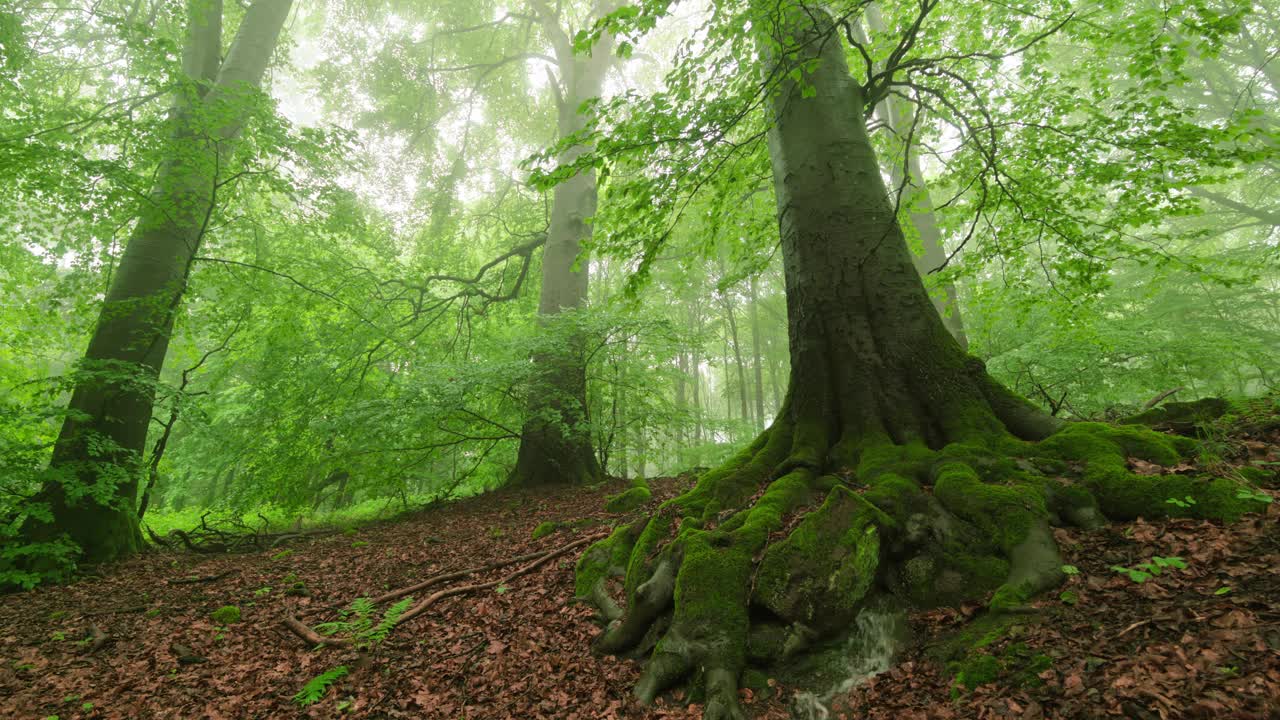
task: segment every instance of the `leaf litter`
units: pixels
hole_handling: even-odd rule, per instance
[[[630,697],[641,668],[635,661],[593,654],[589,645],[598,631],[589,608],[572,602],[574,551],[485,590],[446,597],[372,648],[338,647],[316,649],[283,629],[281,618],[295,616],[312,625],[331,620],[356,597],[376,597],[438,575],[550,550],[603,529],[620,517],[603,510],[606,497],[625,486],[620,482],[598,487],[503,491],[437,506],[358,530],[359,543],[338,534],[296,544],[291,552],[208,557],[160,550],[107,568],[77,583],[0,598],[0,716],[17,719],[372,718],[606,720],[613,718],[701,718],[700,706],[682,704],[683,692],[644,708]],[[1064,586],[1036,601],[1045,622],[1031,623],[987,650],[999,654],[1017,642],[1052,662],[1029,679],[1010,666],[993,682],[965,691],[926,652],[927,640],[955,630],[980,613],[977,605],[913,613],[916,642],[893,667],[832,701],[829,718],[1139,718],[1277,718],[1280,714],[1280,532],[1276,510],[1228,526],[1187,519],[1112,524],[1097,532],[1056,529],[1066,562],[1077,569]],[[756,720],[791,718],[791,689],[770,681],[770,692],[741,691],[745,710]],[[315,704],[300,708],[292,699],[309,680],[340,666],[350,668]],[[1264,464],[1280,462],[1280,430],[1247,439],[1248,459]],[[1156,557],[1182,560],[1141,583],[1112,568],[1134,566]],[[655,493],[648,510],[690,486],[688,475],[649,481]],[[510,575],[510,566],[473,574],[459,582],[486,585]],[[221,625],[210,614],[230,604],[243,610],[239,622]],[[552,535],[533,540],[531,531],[546,520],[564,524]],[[1143,466],[1150,473],[1187,471]]]

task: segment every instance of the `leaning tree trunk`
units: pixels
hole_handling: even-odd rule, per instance
[[[222,3],[216,0],[192,0],[183,66],[190,81],[176,107],[171,152],[159,166],[154,186],[129,239],[102,306],[49,466],[53,475],[35,499],[50,506],[52,521],[29,520],[22,531],[27,541],[48,541],[64,534],[78,546],[80,558],[92,562],[111,560],[139,550],[141,541],[135,509],[141,463],[159,375],[191,267],[213,209],[222,168],[243,125],[291,5],[291,0],[258,0],[246,12],[225,61],[220,61]]]
[[[586,397],[586,358],[580,334],[569,328],[563,346],[536,353],[534,379],[529,389],[528,419],[522,429],[517,463],[508,482],[522,486],[587,482],[600,478],[601,470],[591,446]],[[588,169],[555,186],[548,234],[542,262],[542,283],[539,307],[540,322],[550,327],[558,314],[583,307],[588,288],[588,261],[581,257],[585,241],[590,241],[597,200],[596,172]],[[559,76],[557,91],[558,133],[564,140],[585,127],[585,117],[578,111],[583,103],[600,95],[611,60],[612,38],[606,33],[593,47],[591,56],[576,55],[568,35],[560,28],[558,15],[539,2],[534,5],[555,49]],[[586,149],[576,145],[560,155],[560,165],[571,165]]]
[[[1065,428],[991,380],[980,362],[966,355],[942,324],[912,263],[863,124],[862,91],[850,78],[840,36],[823,12],[791,3],[779,9],[771,37],[792,39],[773,77],[786,78],[774,99],[770,144],[785,272],[791,363],[790,388],[774,423],[734,459],[701,477],[693,489],[589,548],[578,563],[576,594],[596,606],[608,626],[596,642],[600,651],[649,657],[635,693],[645,703],[684,678],[703,700],[708,720],[744,717],[737,701],[740,676],[749,665],[767,667],[842,633],[871,599],[918,607],[957,602],[995,591],[988,605],[995,611],[1020,610],[1032,595],[1060,580],[1060,559],[1049,529],[1050,519],[1089,526],[1099,521],[1099,508],[1114,517],[1169,512],[1162,499],[1184,490],[1196,495],[1204,514],[1233,515],[1244,509],[1230,483],[1132,476],[1125,468],[1126,454],[1174,463],[1178,449],[1154,433],[1086,424]],[[1080,484],[1061,482],[1067,459],[1085,461]],[[815,62],[801,89],[787,71]]]

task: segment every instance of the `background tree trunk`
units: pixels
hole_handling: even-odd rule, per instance
[[[756,279],[754,275],[749,279],[750,307],[755,395],[755,415],[758,429],[763,427],[765,421],[763,376],[761,342],[761,327],[759,314]]]
[[[592,481],[602,475],[586,427],[587,419],[585,355],[580,337],[572,331],[565,347],[538,353],[533,360],[536,368],[529,398],[529,419],[522,429],[517,464],[508,482],[525,486]],[[583,243],[591,238],[590,220],[596,212],[597,190],[595,171],[586,169],[555,187],[547,242],[543,254],[539,317],[546,323],[563,311],[581,308],[587,299],[589,262],[582,255]],[[585,117],[578,112],[584,101],[600,96],[605,75],[611,65],[613,41],[610,35],[603,34],[587,57],[574,53],[570,36],[560,27],[559,13],[540,3],[534,3],[541,23],[555,50],[559,73],[557,96],[559,138],[566,138],[585,127]],[[558,159],[562,165],[570,164],[587,149],[577,145],[565,151]],[[594,16],[608,11],[598,4]]]
[[[80,548],[81,558],[91,562],[112,560],[140,549],[141,541],[135,509],[141,464],[155,396],[155,384],[163,365],[174,321],[183,297],[192,264],[213,211],[225,164],[248,117],[249,98],[256,93],[291,5],[291,0],[257,0],[246,12],[225,61],[220,63],[222,4],[219,0],[194,0],[190,3],[183,68],[191,84],[183,88],[175,110],[171,151],[158,168],[154,184],[110,283],[69,404],[69,413],[56,442],[50,466],[54,477],[45,484],[37,499],[51,506],[52,523],[29,521],[23,531],[29,540],[47,540],[65,532]]]

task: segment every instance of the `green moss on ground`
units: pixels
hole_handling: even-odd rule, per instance
[[[221,625],[227,625],[237,623],[241,620],[241,612],[240,607],[229,605],[220,608],[211,613],[210,618],[215,622]]]

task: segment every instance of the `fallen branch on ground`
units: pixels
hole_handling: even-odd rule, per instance
[[[410,608],[398,619],[397,626],[419,615],[444,598],[496,587],[534,570],[549,561],[578,548],[603,538],[607,534],[601,533],[578,539],[558,548],[524,555],[475,568],[438,575],[420,583],[384,594],[372,600],[376,604],[405,596],[419,589],[475,573],[507,566],[526,560],[534,561],[495,581],[453,587],[438,591]],[[313,645],[320,646],[347,647],[353,645],[349,640],[324,636],[296,618],[290,615],[283,618],[281,622],[290,632]]]
[[[1185,388],[1182,385],[1160,393],[1148,401],[1142,406],[1142,410],[1145,411],[1154,407],[1169,397]]]
[[[547,550],[528,553],[520,556],[475,567],[436,575],[413,585],[391,591],[372,599],[373,604],[380,604],[407,596],[425,588],[471,575],[505,567],[522,562],[535,559],[545,555]]]
[[[198,583],[211,582],[224,578],[232,574],[235,570],[229,570],[218,574],[196,577],[191,577],[168,580],[167,583],[171,585],[196,584]]]
[[[341,531],[336,528],[322,528],[304,531],[297,528],[280,532],[265,532],[267,520],[263,517],[263,526],[259,528],[251,527],[238,518],[232,518],[207,522],[207,512],[201,517],[199,526],[189,530],[173,529],[163,538],[147,527],[146,531],[153,542],[162,547],[173,548],[177,542],[191,552],[202,554],[218,554],[238,552],[251,552],[274,548],[285,542],[299,538],[318,537],[335,534]]]

